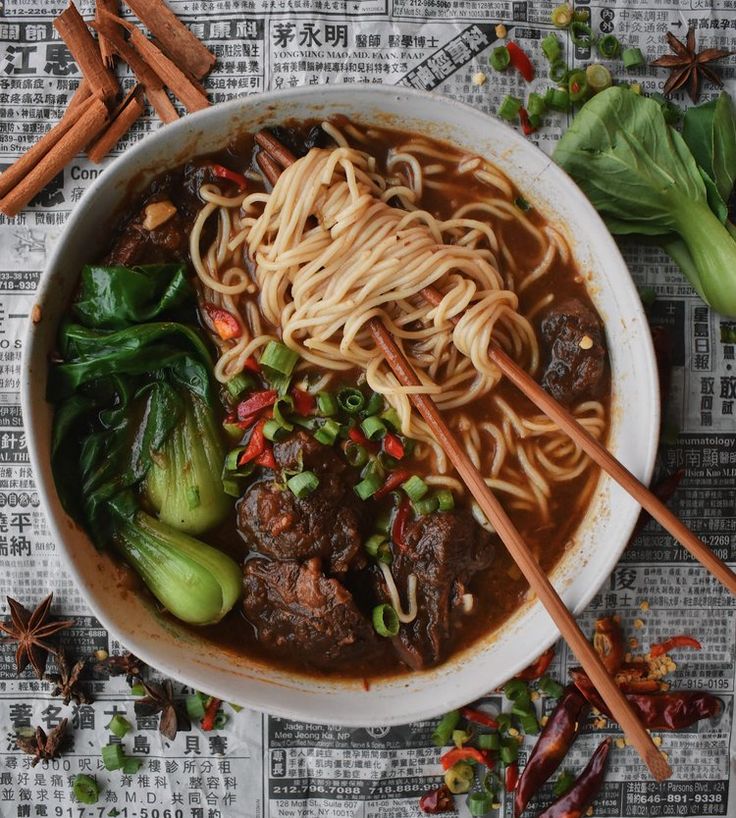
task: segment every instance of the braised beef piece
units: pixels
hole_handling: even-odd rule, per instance
[[[302,131],[293,128],[281,126],[275,126],[269,129],[273,136],[277,139],[298,157],[303,157],[314,147],[322,148],[334,145],[331,137],[324,131],[320,125],[313,125],[306,134]]]
[[[188,163],[183,169],[166,174],[154,181],[145,200],[137,204],[135,212],[124,222],[123,227],[104,263],[129,266],[141,263],[147,264],[186,261],[189,256],[189,236],[197,214],[203,205],[198,193],[201,185],[216,180],[208,164]],[[143,226],[146,206],[154,202],[169,200],[177,208],[177,212],[157,228],[149,231]],[[218,184],[222,186],[223,180],[218,179]]]
[[[246,617],[256,629],[260,644],[291,659],[302,658],[307,665],[326,668],[368,655],[377,648],[377,638],[369,621],[360,613],[349,591],[337,579],[325,577],[316,558],[302,564],[295,562],[273,562],[258,558],[249,560],[244,567],[244,611]]]
[[[442,661],[450,651],[454,627],[462,624],[462,598],[473,575],[492,564],[494,551],[489,534],[475,522],[469,511],[437,512],[419,517],[407,526],[404,536],[405,548],[394,548],[394,558],[391,568],[405,611],[407,607],[406,592],[409,575],[413,573],[417,578],[418,615],[411,623],[402,624],[398,635],[392,642],[402,660],[414,670],[432,666]]]
[[[559,402],[569,405],[578,400],[597,398],[603,384],[606,366],[606,349],[604,332],[598,317],[579,300],[572,298],[551,309],[541,323],[542,344],[547,360],[541,383],[542,387]]]
[[[238,510],[238,525],[241,532],[254,550],[278,560],[304,560],[314,557],[321,557],[331,573],[342,574],[349,570],[363,567],[366,561],[362,546],[366,527],[363,518],[364,510],[352,487],[354,482],[347,466],[332,448],[324,445],[303,431],[298,431],[287,439],[274,445],[274,455],[279,468],[289,471],[313,470],[321,481],[317,489],[304,498],[298,498],[279,481],[272,479],[262,480],[251,485],[240,502]]]

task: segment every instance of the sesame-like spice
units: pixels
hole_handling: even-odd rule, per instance
[[[474,73],[471,79],[472,85],[477,86],[482,86],[487,81],[487,77],[485,73],[481,71]]]
[[[502,39],[506,37],[508,32],[506,26],[503,24],[497,24],[495,28],[495,34],[497,38]]]
[[[647,600],[643,600],[640,604],[640,610],[644,612],[648,611],[650,608],[649,602]]]

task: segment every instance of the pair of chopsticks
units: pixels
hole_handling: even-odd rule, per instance
[[[657,781],[671,777],[671,769],[587,638],[539,565],[518,531],[447,425],[433,400],[427,394],[411,394],[410,398],[480,507],[493,526],[532,589],[542,603],[630,741]],[[615,480],[725,586],[736,595],[736,575],[658,499],[577,422],[573,415],[551,397],[492,340],[488,353],[501,372],[569,436],[596,463]],[[394,374],[403,386],[421,385],[415,371],[381,321],[374,317],[368,324],[372,336]],[[276,183],[282,169],[296,161],[296,157],[267,130],[262,130],[254,137],[262,149],[255,158],[261,170],[272,185]],[[421,293],[429,303],[437,305],[443,296],[433,287],[426,287]]]

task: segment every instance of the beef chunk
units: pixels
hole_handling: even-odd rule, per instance
[[[400,593],[405,596],[409,574],[417,575],[418,616],[410,623],[402,625],[394,645],[401,659],[413,669],[420,669],[440,663],[447,654],[454,626],[460,622],[462,615],[462,597],[468,584],[475,573],[491,565],[494,556],[490,535],[478,525],[468,511],[437,512],[419,517],[407,526],[404,537],[406,547],[402,549],[395,548],[392,572]]]
[[[260,481],[250,486],[241,500],[238,511],[238,523],[241,532],[254,549],[277,560],[304,560],[314,557],[321,557],[332,573],[341,574],[352,568],[361,568],[366,564],[362,546],[365,525],[360,501],[354,493],[347,467],[333,450],[301,431],[274,446],[274,456],[281,469],[293,470],[299,464],[317,474],[320,482],[318,488],[305,498],[299,499],[287,488],[273,480]]]
[[[595,398],[599,395],[606,368],[606,348],[604,331],[598,318],[590,309],[577,299],[569,299],[550,310],[542,321],[541,328],[543,348],[546,353],[547,363],[541,381],[542,387],[559,402],[569,405],[578,400]]]
[[[326,668],[371,654],[377,648],[377,639],[371,625],[357,608],[351,594],[338,580],[325,577],[320,568],[320,560],[314,559],[302,564],[295,562],[270,562],[263,559],[252,559],[247,562],[244,569],[244,610],[246,617],[254,626],[260,643],[275,652],[293,658],[301,656],[306,664]]]

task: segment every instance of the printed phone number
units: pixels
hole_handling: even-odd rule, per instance
[[[180,809],[156,808],[140,807],[131,812],[127,807],[119,807],[116,812],[117,818],[185,818],[185,812]],[[58,818],[91,818],[96,815],[100,818],[107,818],[110,814],[111,807],[107,805],[95,807],[73,806],[64,807],[60,806],[55,807],[54,815]]]
[[[699,804],[721,804],[723,801],[723,793],[691,794],[682,794],[672,793],[664,795],[660,793],[650,795],[638,794],[627,797],[628,804],[684,804],[688,803]]]

